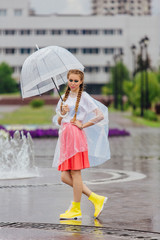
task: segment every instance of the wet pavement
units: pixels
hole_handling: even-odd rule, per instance
[[[113,137],[109,139],[112,155],[112,159],[99,167],[87,169],[82,172],[83,178],[89,188],[99,194],[105,195],[109,198],[101,215],[98,220],[94,220],[93,215],[94,211],[93,207],[85,195],[82,198],[82,221],[59,221],[59,214],[65,211],[69,206],[73,196],[71,188],[60,182],[60,174],[56,169],[51,168],[56,139],[34,139],[35,153],[35,162],[39,176],[34,178],[7,180],[0,180],[0,240],[26,240],[30,239],[34,240],[69,239],[106,239],[110,240],[127,239],[160,239],[160,189],[159,185],[160,181],[160,129],[155,128],[143,127],[134,124],[128,119],[124,119],[121,113],[110,113],[110,127],[126,128],[132,135],[125,137]]]

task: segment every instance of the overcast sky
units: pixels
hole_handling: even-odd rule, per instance
[[[30,4],[31,8],[35,9],[36,13],[41,14],[57,13],[66,14],[89,14],[91,11],[91,0],[42,0],[30,0]],[[153,9],[153,13],[156,14],[160,14],[160,0],[153,0],[153,5],[152,3]]]

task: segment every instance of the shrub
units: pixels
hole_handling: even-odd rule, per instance
[[[133,111],[133,115],[136,116],[141,116],[141,110],[139,109],[137,109]]]
[[[40,99],[36,98],[38,99],[33,99],[30,103],[31,107],[36,108],[42,107],[44,104],[44,100]]]
[[[150,110],[146,110],[144,113],[144,118],[148,120],[155,121],[159,120],[158,119],[158,118],[155,112],[153,112]]]
[[[7,63],[3,62],[0,65],[0,93],[13,93],[18,91],[18,86],[16,81],[12,76],[13,71],[12,69]]]

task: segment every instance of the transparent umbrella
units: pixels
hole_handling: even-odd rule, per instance
[[[20,79],[21,91],[22,98],[25,98],[33,96],[40,95],[54,88],[56,88],[60,96],[59,90],[59,86],[67,82],[67,72],[71,69],[78,69],[84,72],[84,66],[76,59],[74,55],[64,48],[57,46],[50,46],[38,50],[29,56],[25,61],[22,67],[21,75]]]

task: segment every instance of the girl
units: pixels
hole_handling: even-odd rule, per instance
[[[110,158],[110,152],[108,140],[108,109],[102,104],[94,99],[85,92],[83,92],[84,84],[84,74],[82,71],[74,69],[69,71],[67,75],[68,82],[68,86],[64,95],[62,96],[64,104],[59,100],[56,110],[57,114],[53,120],[60,125],[59,137],[56,148],[54,157],[53,166],[58,166],[58,170],[61,171],[61,180],[65,183],[73,187],[73,192],[74,200],[70,208],[64,213],[60,215],[60,219],[77,219],[82,217],[80,205],[81,197],[82,193],[86,195],[90,201],[94,204],[95,210],[94,217],[97,218],[100,214],[107,199],[107,197],[98,195],[93,192],[83,183],[81,175],[81,169],[83,169],[98,165],[103,163]]]

